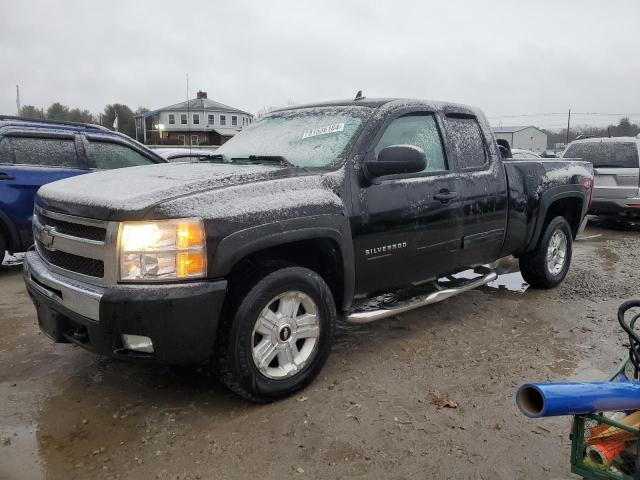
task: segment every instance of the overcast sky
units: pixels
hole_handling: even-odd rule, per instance
[[[199,88],[208,92],[209,98],[252,112],[267,106],[351,97],[361,88],[367,97],[384,96],[411,97],[456,101],[480,106],[496,125],[536,123],[544,127],[560,127],[566,123],[565,115],[511,118],[507,115],[574,112],[621,113],[635,114],[631,121],[640,122],[640,1],[617,1],[405,1],[211,1],[63,1],[3,0],[0,18],[0,113],[15,114],[15,86],[19,83],[22,103],[45,108],[54,101],[99,112],[108,103],[117,102],[154,109],[186,99],[185,73],[189,73],[191,98]],[[576,116],[577,123],[606,123],[608,116]]]

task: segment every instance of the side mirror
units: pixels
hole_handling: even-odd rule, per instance
[[[502,159],[505,159],[512,158],[512,154],[510,145],[506,140],[502,139],[497,139],[496,142],[498,146]]]
[[[409,173],[415,173],[423,171],[427,165],[427,161],[425,153],[421,148],[410,145],[392,145],[381,150],[378,155],[376,160],[370,160],[365,162],[365,167],[369,175],[374,178],[389,175]]]

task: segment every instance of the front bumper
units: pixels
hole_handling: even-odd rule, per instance
[[[591,214],[627,214],[640,216],[640,198],[616,198],[594,197],[588,212]]]
[[[184,365],[202,363],[211,357],[218,323],[225,297],[227,284],[226,280],[195,282],[180,284],[150,285],[121,285],[106,287],[90,285],[65,277],[49,270],[46,264],[36,252],[31,251],[24,256],[24,278],[27,289],[36,307],[39,325],[42,331],[56,342],[77,344],[98,354],[129,360],[152,363]],[[154,353],[143,353],[125,349],[121,339],[122,334],[146,336],[152,339]]]

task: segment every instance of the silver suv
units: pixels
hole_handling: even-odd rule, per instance
[[[634,216],[640,216],[640,139],[632,137],[613,137],[611,138],[595,138],[576,140],[569,145],[563,154],[563,158],[579,158],[592,163],[594,168],[594,179],[595,187],[589,213],[600,215],[615,215],[620,214]]]

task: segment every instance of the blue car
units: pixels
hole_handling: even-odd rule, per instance
[[[58,180],[99,170],[167,162],[141,144],[124,135],[96,125],[0,116],[0,264],[7,250],[12,253],[27,250],[33,242],[31,225],[34,205],[34,197],[40,186]]]

